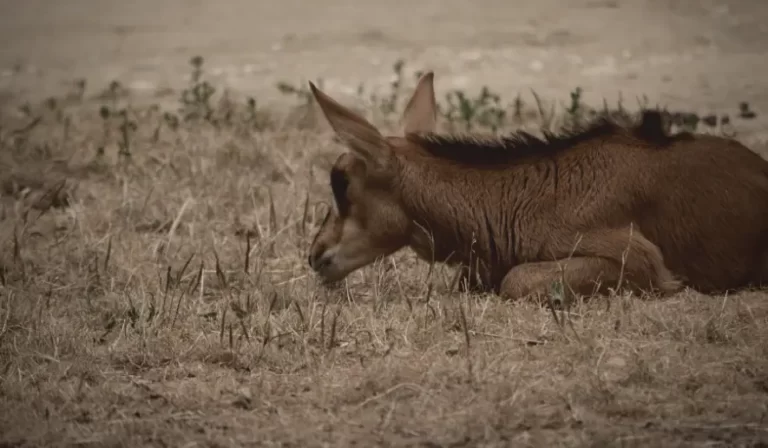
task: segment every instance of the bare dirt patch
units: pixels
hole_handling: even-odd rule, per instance
[[[413,70],[433,68],[444,112],[451,110],[443,96],[456,88],[472,100],[485,84],[502,98],[475,104],[467,121],[457,108],[450,124],[483,130],[541,126],[541,115],[530,87],[563,118],[602,108],[602,97],[615,110],[620,90],[627,110],[636,108],[635,96],[698,116],[698,132],[731,132],[756,151],[766,155],[766,8],[758,2],[586,1],[515,6],[490,0],[481,8],[460,2],[327,2],[313,9],[292,1],[266,7],[232,0],[221,4],[124,2],[112,5],[80,0],[66,3],[0,2],[4,93],[0,141],[0,440],[6,446],[354,446],[765,446],[768,442],[768,303],[765,291],[713,297],[687,291],[663,302],[623,296],[574,305],[567,314],[529,303],[503,303],[496,297],[452,293],[448,287],[453,272],[439,267],[433,272],[407,251],[351,276],[345,289],[330,292],[317,286],[306,264],[306,248],[328,200],[327,168],[340,150],[325,125],[302,108],[302,94],[282,95],[274,85],[323,77],[326,88],[392,126],[389,98],[393,61],[405,57],[404,89],[411,87]],[[179,111],[182,88],[189,88],[190,56],[206,55],[204,79],[217,89],[212,101],[192,99]],[[582,87],[575,113],[570,93]],[[225,86],[233,90],[229,101],[220,101]],[[678,113],[681,127],[692,116]],[[745,101],[754,118],[738,108]],[[515,106],[518,91],[526,104]]]

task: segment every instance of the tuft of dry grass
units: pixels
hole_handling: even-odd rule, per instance
[[[504,303],[494,296],[451,293],[452,270],[427,266],[407,250],[351,275],[343,288],[329,291],[318,286],[306,265],[306,250],[330,198],[326,171],[340,149],[327,130],[242,121],[203,119],[175,121],[157,108],[119,108],[109,101],[106,112],[89,103],[73,108],[46,104],[22,116],[6,111],[0,119],[0,246],[0,442],[5,446],[223,446],[242,445],[279,446],[765,446],[768,439],[768,299],[763,291],[714,298],[687,291],[665,301],[623,296],[574,304],[565,312],[532,303]]]

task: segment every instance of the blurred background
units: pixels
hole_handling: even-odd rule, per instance
[[[399,59],[406,60],[406,70],[435,69],[437,95],[454,88],[472,90],[487,85],[507,96],[529,93],[532,88],[542,95],[564,97],[576,87],[582,87],[584,102],[599,103],[604,97],[614,101],[620,92],[635,106],[635,97],[646,94],[650,102],[696,110],[701,113],[735,111],[742,100],[759,106],[768,102],[768,2],[751,0],[703,1],[659,0],[542,0],[531,2],[506,0],[407,0],[327,0],[315,3],[296,0],[272,1],[219,0],[134,0],[130,1],[72,0],[61,2],[40,0],[0,1],[0,87],[41,96],[60,92],[63,85],[78,77],[87,78],[90,86],[99,87],[117,79],[138,92],[153,95],[163,89],[178,88],[188,82],[190,57],[203,55],[211,82],[257,97],[263,103],[280,99],[277,82],[298,84],[321,77],[332,95],[354,94],[359,84],[384,85],[392,78],[392,64]]]

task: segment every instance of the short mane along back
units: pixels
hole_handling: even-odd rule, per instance
[[[416,134],[411,132],[406,136],[408,140],[421,146],[435,157],[469,165],[489,165],[511,163],[531,158],[551,157],[580,143],[597,138],[623,133],[657,146],[664,146],[675,138],[669,136],[663,126],[661,112],[654,110],[643,110],[640,122],[630,126],[621,125],[614,119],[604,116],[599,116],[593,121],[574,129],[557,134],[544,130],[542,138],[524,131],[519,131],[503,137],[480,137],[468,135],[443,135],[435,133]]]

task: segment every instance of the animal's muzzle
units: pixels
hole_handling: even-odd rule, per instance
[[[319,254],[310,254],[308,258],[308,264],[314,271],[319,272],[321,271],[331,263],[331,258],[326,251]]]

